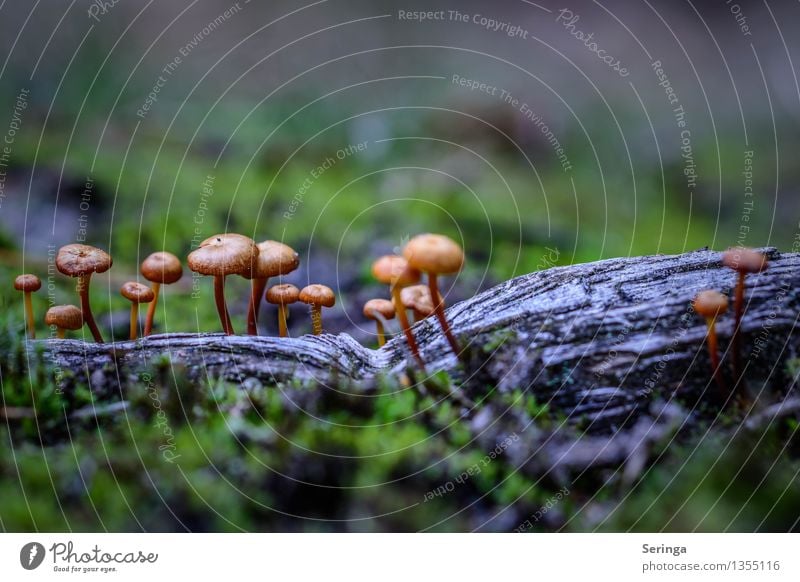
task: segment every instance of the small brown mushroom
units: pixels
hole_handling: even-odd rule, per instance
[[[141,274],[150,282],[154,295],[152,302],[150,302],[146,316],[143,332],[143,336],[148,336],[151,332],[161,285],[167,285],[172,284],[181,279],[183,272],[181,263],[177,256],[168,252],[156,252],[149,255],[142,263],[140,267]]]
[[[411,267],[428,274],[428,281],[435,314],[454,353],[459,356],[460,350],[457,342],[446,319],[444,308],[444,300],[438,290],[437,276],[457,273],[463,267],[464,259],[464,253],[459,245],[446,236],[434,234],[423,234],[414,237],[404,247],[403,254]]]
[[[384,299],[371,299],[364,304],[363,311],[364,316],[375,321],[377,334],[378,344],[380,348],[385,345],[385,329],[386,321],[395,318],[395,306],[391,301]]]
[[[279,332],[280,337],[285,337],[288,335],[287,328],[287,306],[298,301],[300,292],[296,286],[289,284],[282,284],[273,286],[266,291],[266,299],[269,303],[278,305],[278,310]]]
[[[299,255],[289,246],[276,241],[268,240],[258,243],[259,254],[252,271],[244,274],[245,278],[251,279],[251,293],[248,307],[247,328],[249,335],[257,335],[258,331],[257,326],[258,316],[261,300],[270,277],[286,275],[299,268]]]
[[[28,335],[31,339],[35,339],[35,322],[33,317],[32,298],[31,294],[39,290],[42,284],[40,279],[36,275],[30,274],[24,274],[16,277],[14,284],[15,289],[24,293],[24,301],[25,315],[27,322]]]
[[[726,391],[720,368],[720,362],[718,350],[718,340],[716,330],[716,322],[718,317],[728,311],[728,298],[720,292],[712,290],[707,290],[699,293],[694,300],[693,307],[696,313],[705,319],[708,327],[707,341],[712,369],[712,375],[721,391],[721,395],[725,396]]]
[[[415,317],[415,323],[421,321],[434,314],[435,310],[428,285],[414,285],[401,290],[401,299],[403,306],[407,309],[411,309]]]
[[[389,285],[396,314],[412,354],[423,371],[425,370],[425,365],[409,323],[407,315],[400,296],[403,288],[417,283],[420,279],[421,273],[409,265],[407,260],[400,256],[386,255],[375,261],[372,266],[372,274],[379,282]]]
[[[45,324],[51,327],[55,326],[57,329],[57,338],[64,339],[67,330],[76,331],[82,328],[84,323],[83,314],[79,308],[73,305],[60,305],[49,308],[45,316]]]
[[[89,299],[89,285],[92,274],[105,272],[112,266],[113,262],[110,255],[98,248],[81,244],[71,244],[63,247],[59,250],[56,259],[56,266],[60,272],[70,277],[78,278],[77,291],[80,298],[84,321],[89,328],[96,342],[102,343],[103,339],[92,314]]]
[[[329,287],[317,284],[313,284],[301,289],[298,300],[311,306],[311,312],[313,331],[314,336],[322,334],[321,308],[325,307],[329,308],[334,306],[335,302],[335,295]]]
[[[137,282],[127,282],[121,286],[120,294],[131,302],[130,331],[130,339],[134,341],[137,337],[138,325],[138,318],[139,304],[144,303],[151,303],[155,298],[155,292],[149,287]]]
[[[742,247],[734,247],[723,253],[722,260],[723,265],[737,272],[738,276],[736,285],[734,306],[735,314],[735,321],[732,339],[733,370],[736,378],[740,377],[741,367],[741,324],[744,313],[744,307],[745,281],[747,274],[753,274],[762,272],[768,268],[768,260],[766,256],[754,250]]]
[[[254,241],[247,237],[237,234],[229,233],[212,236],[200,243],[199,247],[188,255],[188,266],[193,271],[205,275],[214,276],[214,291],[216,308],[225,334],[232,335],[234,331],[225,302],[224,293],[225,278],[229,275],[241,275],[251,272],[256,263],[259,251]]]

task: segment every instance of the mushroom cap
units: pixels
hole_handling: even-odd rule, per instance
[[[755,250],[743,247],[733,247],[723,253],[722,260],[723,265],[741,273],[758,273],[767,269],[768,263],[767,257],[763,254]]]
[[[111,256],[103,250],[89,245],[79,244],[70,244],[60,248],[56,258],[56,266],[61,273],[71,277],[79,277],[95,273],[102,273],[108,270],[112,266],[113,262]]]
[[[371,299],[364,304],[363,311],[364,316],[370,319],[376,319],[375,314],[379,314],[386,319],[393,319],[395,316],[395,309],[393,304],[391,301],[384,299]]]
[[[693,306],[696,313],[703,317],[709,318],[718,316],[728,311],[728,298],[723,294],[714,290],[706,290],[699,293],[694,299]]]
[[[312,305],[317,305],[330,308],[334,306],[335,302],[335,295],[331,288],[324,285],[316,284],[308,285],[300,291],[299,300],[304,303]]]
[[[42,284],[40,279],[36,275],[30,274],[23,274],[16,277],[14,283],[14,288],[19,291],[30,292],[34,292],[40,289]]]
[[[253,269],[249,272],[242,275],[247,279],[257,278],[266,278],[279,276],[288,274],[299,267],[300,261],[298,253],[293,249],[287,245],[276,241],[268,240],[257,244],[259,251],[258,256]]]
[[[148,303],[153,301],[155,297],[154,291],[149,287],[140,283],[131,281],[122,285],[120,292],[122,296],[134,303]]]
[[[210,237],[200,243],[199,247],[188,255],[188,265],[191,270],[204,275],[223,276],[248,273],[256,262],[259,251],[254,241],[246,236],[232,233],[226,233]]]
[[[177,256],[168,252],[154,252],[147,257],[141,264],[140,269],[141,274],[149,281],[161,284],[172,284],[181,279],[183,272],[181,263]]]
[[[402,257],[394,255],[385,255],[376,260],[372,266],[372,274],[379,282],[393,286],[405,287],[419,282],[421,275],[420,271],[411,267],[406,259]]]
[[[454,241],[446,236],[435,234],[423,234],[414,237],[404,246],[403,255],[408,261],[410,266],[421,271],[437,274],[451,274],[460,271],[464,262],[464,253],[460,246]]]
[[[45,324],[49,326],[55,325],[60,328],[73,331],[80,329],[83,325],[83,314],[79,307],[72,305],[58,305],[48,309],[45,316]]]
[[[266,292],[265,297],[268,302],[272,304],[284,305],[294,303],[298,301],[300,293],[299,289],[295,286],[291,284],[281,284],[270,287]]]
[[[429,288],[425,285],[416,285],[407,287],[402,290],[400,296],[404,307],[413,309],[416,312],[426,317],[434,313],[434,307]]]

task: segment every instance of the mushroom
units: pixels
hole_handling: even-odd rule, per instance
[[[413,311],[415,318],[415,323],[421,321],[434,314],[434,306],[431,297],[429,287],[425,285],[413,285],[402,289],[400,297],[404,307]]]
[[[130,339],[133,340],[137,339],[139,303],[151,303],[155,298],[155,292],[149,287],[137,282],[127,282],[121,286],[120,294],[131,302],[130,331]]]
[[[113,262],[109,254],[98,248],[82,244],[71,244],[63,247],[59,250],[56,259],[56,266],[60,272],[70,277],[79,278],[76,289],[80,298],[84,321],[89,328],[96,342],[102,343],[103,339],[94,319],[91,311],[89,299],[89,286],[92,274],[105,272],[112,266]]]
[[[326,286],[317,284],[313,284],[301,289],[299,296],[299,300],[304,303],[311,305],[311,311],[313,331],[314,336],[322,334],[321,307],[329,308],[334,306],[335,302],[335,296],[332,290]]]
[[[188,264],[190,269],[203,275],[214,276],[214,288],[215,302],[224,333],[231,336],[234,332],[225,302],[224,293],[225,278],[229,275],[250,273],[256,262],[258,255],[258,248],[253,240],[242,235],[230,233],[212,236],[200,243],[199,247],[188,255]]]
[[[30,274],[23,274],[16,277],[14,284],[15,289],[24,293],[24,301],[25,315],[27,322],[28,334],[31,339],[35,339],[35,322],[33,316],[32,300],[31,293],[38,291],[41,287],[41,280],[36,275]]]
[[[384,299],[371,299],[364,304],[363,313],[366,317],[375,321],[377,333],[378,343],[379,347],[385,346],[385,337],[384,328],[386,321],[395,318],[395,306],[391,301]]]
[[[273,286],[266,291],[266,299],[269,303],[278,305],[278,310],[279,332],[280,337],[287,337],[287,305],[297,302],[299,298],[300,292],[296,286],[289,284],[281,284]]]
[[[735,299],[734,303],[735,317],[734,331],[731,342],[732,346],[734,375],[738,378],[740,373],[741,351],[740,329],[744,311],[745,276],[750,273],[760,273],[768,268],[768,260],[766,256],[754,250],[742,247],[734,247],[723,253],[722,260],[723,265],[730,268],[738,273],[738,279],[735,291]]]
[[[723,395],[725,394],[725,386],[720,373],[720,361],[718,351],[718,340],[716,330],[716,321],[719,316],[727,312],[728,308],[728,298],[720,292],[712,290],[706,290],[699,293],[695,298],[693,304],[694,311],[706,320],[708,328],[707,340],[712,370],[712,375],[717,383]]]
[[[423,234],[414,237],[404,247],[403,254],[411,267],[428,274],[428,281],[435,314],[454,353],[458,356],[460,352],[458,344],[446,319],[444,308],[444,301],[438,290],[437,276],[457,273],[463,267],[464,259],[464,253],[459,245],[446,236],[434,234]]]
[[[84,323],[83,313],[79,308],[73,305],[60,305],[49,308],[45,316],[45,322],[48,326],[57,328],[57,338],[64,339],[67,330],[75,331],[81,329]]]
[[[418,270],[411,267],[403,257],[391,255],[385,255],[374,262],[372,266],[372,274],[379,282],[389,285],[396,314],[412,354],[417,361],[421,369],[425,369],[424,361],[420,354],[419,349],[410,327],[405,309],[400,296],[402,288],[415,284],[420,280],[421,274]]]
[[[261,301],[269,278],[288,274],[298,268],[300,262],[298,253],[287,245],[276,241],[269,240],[258,243],[259,254],[252,271],[243,275],[246,279],[251,279],[251,294],[248,308],[247,323],[248,335],[258,335],[257,327],[258,313]]]
[[[143,336],[148,336],[151,332],[161,285],[172,284],[180,280],[183,274],[182,266],[178,257],[171,253],[167,252],[156,252],[149,255],[142,263],[140,267],[140,272],[151,284],[154,296],[148,308],[143,332]]]

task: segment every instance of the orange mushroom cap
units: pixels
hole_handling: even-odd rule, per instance
[[[695,298],[693,303],[693,307],[696,313],[703,317],[710,318],[714,318],[727,312],[729,302],[727,297],[718,291],[710,290],[706,290],[699,293]]]
[[[149,281],[161,284],[172,284],[181,279],[183,272],[181,263],[177,256],[168,252],[154,252],[147,257],[142,263],[140,267],[141,274]]]
[[[138,282],[127,282],[122,285],[120,292],[122,296],[134,303],[148,303],[154,300],[155,294],[151,288]]]
[[[394,255],[386,255],[376,260],[372,266],[372,274],[379,282],[393,286],[403,287],[417,283],[421,277],[420,271],[410,266],[407,260],[402,257]]]
[[[311,305],[316,305],[329,308],[334,306],[335,302],[335,294],[329,287],[318,284],[313,284],[308,286],[307,286],[300,291],[299,300],[304,303]]]
[[[188,264],[190,269],[203,275],[222,276],[249,273],[257,261],[259,251],[257,246],[253,240],[245,236],[232,233],[214,235],[200,243],[199,247],[188,255]]]
[[[39,290],[42,284],[40,279],[36,275],[30,274],[24,274],[17,276],[14,282],[14,288],[19,291],[28,292],[34,292]]]
[[[404,246],[403,255],[411,267],[426,272],[438,274],[451,274],[460,271],[464,262],[464,253],[460,246],[454,241],[446,236],[435,234],[423,234],[414,237]]]
[[[395,309],[393,304],[391,301],[384,299],[371,299],[364,304],[363,311],[364,316],[370,319],[376,319],[376,313],[386,319],[393,319],[395,316]]]
[[[274,277],[288,274],[295,270],[299,267],[300,261],[298,253],[293,249],[287,245],[276,241],[268,240],[257,244],[259,250],[258,257],[254,264],[253,269],[243,274],[244,277],[249,279]]]
[[[71,244],[60,248],[56,258],[56,266],[61,273],[71,277],[79,277],[95,273],[102,273],[108,270],[112,266],[113,261],[110,255],[101,249],[89,245],[79,244]]]
[[[62,329],[74,331],[79,329],[84,325],[83,315],[80,309],[73,305],[60,305],[49,308],[45,316],[45,324],[49,326],[56,326]]]
[[[734,247],[724,252],[722,258],[723,265],[736,271],[742,273],[759,273],[767,269],[768,265],[768,260],[765,255],[755,250],[743,247]]]
[[[300,292],[298,288],[291,284],[280,284],[270,287],[266,292],[265,297],[268,302],[272,304],[285,305],[297,302],[299,298]]]

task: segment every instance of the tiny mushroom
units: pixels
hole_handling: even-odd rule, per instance
[[[335,296],[333,292],[329,287],[318,284],[313,284],[303,288],[299,295],[299,301],[311,305],[311,311],[313,331],[314,336],[322,334],[321,307],[329,308],[334,306],[335,302]]]
[[[56,266],[60,272],[70,277],[78,278],[77,291],[80,298],[84,321],[89,328],[96,342],[102,343],[103,339],[94,319],[91,311],[89,299],[89,285],[92,274],[105,272],[112,266],[113,262],[110,255],[98,248],[82,244],[71,244],[60,248],[56,258]]]
[[[231,336],[234,332],[225,302],[224,291],[225,278],[229,275],[242,275],[251,272],[257,260],[259,249],[252,239],[238,234],[229,233],[212,236],[200,243],[199,247],[188,255],[188,266],[193,271],[205,275],[214,276],[214,288],[215,302],[224,333]]]
[[[120,294],[131,302],[130,329],[130,339],[134,341],[137,337],[139,304],[144,303],[151,303],[155,298],[155,292],[149,287],[137,282],[127,282],[122,285]]]
[[[257,244],[259,250],[258,257],[252,270],[244,274],[245,278],[251,279],[251,294],[248,307],[247,328],[249,335],[257,335],[257,329],[258,313],[262,297],[270,277],[286,275],[297,269],[300,262],[298,253],[287,245],[277,241],[267,240]]]
[[[464,265],[464,252],[458,244],[446,236],[434,234],[424,234],[413,237],[404,247],[403,254],[411,267],[428,274],[428,281],[435,314],[454,353],[458,356],[460,352],[458,344],[446,319],[444,311],[444,301],[439,292],[438,287],[437,276],[458,273]]]
[[[15,290],[24,292],[24,301],[25,315],[27,322],[28,334],[31,339],[35,339],[35,322],[33,316],[32,300],[31,293],[38,291],[41,287],[41,280],[36,275],[30,274],[24,274],[16,277],[14,284]]]
[[[737,272],[738,276],[735,291],[734,309],[735,315],[735,321],[732,341],[733,363],[734,375],[738,378],[740,374],[741,350],[740,328],[744,312],[745,281],[747,274],[753,274],[762,272],[768,268],[768,259],[764,254],[748,248],[740,247],[734,247],[723,253],[722,260],[723,265]]]
[[[718,317],[728,311],[728,298],[720,292],[712,290],[706,290],[699,293],[694,299],[693,306],[695,312],[706,320],[708,331],[707,339],[710,358],[712,369],[712,375],[721,390],[721,395],[725,396],[725,386],[721,375],[718,348],[718,340],[716,330],[716,322]]]
[[[154,297],[148,308],[143,331],[143,336],[148,336],[151,332],[161,285],[167,285],[172,284],[181,279],[183,272],[181,263],[177,256],[168,252],[154,252],[147,257],[142,263],[140,267],[140,271],[144,278],[151,282],[151,287],[154,293]]]
[[[67,330],[74,331],[81,329],[84,323],[83,318],[83,314],[79,308],[73,305],[58,305],[48,309],[45,316],[45,324],[51,327],[54,326],[57,328],[57,338],[63,339]]]
[[[266,299],[269,303],[278,305],[278,310],[279,332],[280,337],[285,337],[288,335],[287,330],[287,306],[298,301],[300,293],[299,289],[295,286],[291,284],[279,284],[269,288],[266,293]]]
[[[385,328],[386,321],[395,318],[395,306],[391,301],[384,299],[371,299],[364,304],[363,313],[366,317],[375,321],[376,325],[378,344],[380,348],[385,345]]]
[[[413,311],[415,318],[415,323],[425,319],[434,313],[434,306],[431,297],[429,287],[425,285],[414,285],[404,288],[401,292],[401,300],[404,307]]]
[[[372,266],[372,274],[379,282],[389,285],[396,314],[412,354],[423,371],[425,366],[409,323],[407,315],[400,296],[402,288],[419,283],[421,274],[418,270],[411,267],[405,258],[393,255],[385,255],[376,260]]]

